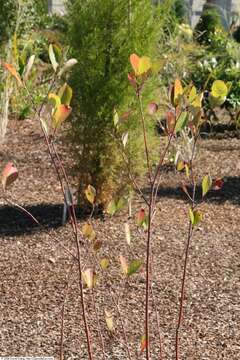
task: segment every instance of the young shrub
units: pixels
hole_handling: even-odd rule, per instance
[[[96,187],[98,195],[98,201],[103,203],[111,198],[111,193],[116,191],[122,183],[121,178],[122,168],[119,147],[114,141],[113,120],[113,109],[117,108],[120,116],[121,109],[127,110],[132,101],[132,94],[126,91],[128,86],[127,75],[129,67],[128,63],[129,53],[134,52],[143,54],[156,53],[157,41],[160,37],[159,33],[161,29],[161,19],[159,15],[159,6],[154,6],[151,1],[139,0],[128,1],[124,0],[117,1],[109,0],[94,0],[86,1],[77,0],[68,2],[68,41],[72,49],[72,56],[77,59],[79,63],[75,68],[70,82],[75,94],[74,101],[74,107],[71,135],[71,143],[77,162],[76,172],[79,177],[79,201],[85,200],[83,192],[89,182]]]

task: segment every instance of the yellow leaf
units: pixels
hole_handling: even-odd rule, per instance
[[[92,185],[88,185],[87,189],[85,190],[85,194],[88,201],[92,204],[94,204],[95,199],[96,195],[96,191],[94,187]]]
[[[83,235],[91,240],[94,240],[96,236],[96,234],[91,224],[87,223],[83,225],[82,230]]]
[[[103,270],[106,270],[108,268],[109,264],[109,259],[105,258],[104,258],[100,260],[100,265]]]

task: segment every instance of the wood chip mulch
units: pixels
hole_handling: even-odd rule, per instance
[[[77,267],[64,247],[75,253],[75,245],[69,223],[61,226],[62,196],[40,130],[33,120],[25,120],[21,122],[10,121],[5,143],[0,146],[1,167],[8,161],[14,161],[19,169],[19,178],[8,192],[9,198],[27,209],[43,224],[42,229],[33,224],[31,220],[1,199],[0,210],[0,356],[53,356],[59,360],[59,352],[62,304],[65,298],[64,338],[64,359],[88,359],[86,348],[79,296]],[[180,335],[180,360],[240,360],[240,354],[240,155],[240,144],[237,138],[205,139],[200,141],[198,168],[200,175],[211,173],[214,178],[223,177],[224,185],[221,191],[211,191],[201,207],[205,218],[196,229],[191,244],[188,268],[183,322]],[[96,256],[98,260],[108,256],[110,260],[110,267],[105,276],[100,277],[96,290],[92,293],[85,288],[86,308],[92,336],[95,359],[124,360],[128,358],[122,335],[120,319],[112,301],[112,296],[118,300],[133,360],[146,358],[141,351],[141,337],[143,333],[145,289],[144,280],[144,267],[126,283],[122,279],[118,258],[121,253],[129,259],[142,258],[146,244],[145,234],[136,228],[134,220],[130,221],[132,235],[130,251],[125,239],[124,228],[126,217],[124,213],[112,218],[105,216],[94,218],[93,223],[98,238],[103,244]],[[159,205],[155,220],[152,243],[153,259],[153,287],[154,301],[150,302],[151,311],[150,315],[152,332],[151,342],[152,360],[160,360],[158,327],[156,321],[156,309],[159,318],[163,356],[162,360],[174,359],[174,342],[188,223],[188,205],[173,171],[165,171],[159,194]],[[113,312],[115,329],[111,334],[106,328],[104,310]],[[90,266],[89,250],[84,244],[81,248],[84,267]],[[100,323],[106,356],[98,339],[98,327]],[[58,145],[65,160],[68,156],[60,140]],[[70,273],[69,293],[65,299],[67,281]],[[86,220],[79,215],[78,222],[79,228]],[[135,203],[134,210],[142,204]]]

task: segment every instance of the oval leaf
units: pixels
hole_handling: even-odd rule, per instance
[[[112,312],[105,310],[105,318],[108,330],[112,332],[114,329],[114,323],[113,316]]]
[[[128,268],[127,275],[130,276],[137,272],[140,268],[142,264],[142,261],[137,259],[135,260],[134,260],[129,264]]]
[[[54,130],[55,129],[59,128],[62,123],[68,118],[71,113],[72,109],[70,106],[62,104],[61,104],[57,106],[53,116],[52,126]]]
[[[205,175],[202,181],[202,197],[204,197],[208,192],[211,189],[212,185],[212,179],[210,175],[206,175],[206,177]]]
[[[100,265],[102,269],[102,270],[106,270],[108,268],[109,264],[110,263],[108,258],[104,258],[100,260]]]
[[[130,62],[133,69],[136,75],[137,74],[138,74],[140,59],[140,57],[138,55],[134,54],[133,53],[130,57]]]
[[[53,44],[50,44],[49,47],[49,56],[52,66],[54,70],[54,72],[56,72],[59,65],[56,59],[55,50],[54,52]]]
[[[92,225],[88,223],[87,223],[85,224],[84,224],[82,228],[82,232],[85,237],[91,239],[89,240],[94,240],[96,236],[96,234],[94,230]]]
[[[95,199],[96,195],[96,191],[94,187],[92,185],[88,185],[87,189],[85,190],[85,194],[88,201],[92,204],[94,204]]]
[[[58,95],[60,99],[62,104],[69,105],[70,105],[72,97],[72,89],[66,82],[60,89],[58,93]]]
[[[12,184],[18,177],[18,171],[17,169],[12,162],[9,162],[4,168],[2,172],[2,185],[4,190]]]

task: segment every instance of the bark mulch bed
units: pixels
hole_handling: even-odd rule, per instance
[[[69,271],[71,280],[66,301],[64,335],[64,359],[87,359],[77,281],[77,267],[72,265],[72,258],[64,251],[63,246],[74,252],[75,247],[69,224],[61,226],[62,196],[39,129],[31,119],[20,122],[11,121],[5,144],[0,146],[1,164],[14,159],[21,174],[9,192],[9,198],[26,208],[43,224],[42,228],[37,227],[24,215],[1,200],[0,215],[0,356],[52,356],[59,359],[61,309]],[[218,192],[211,191],[202,207],[205,219],[196,230],[191,244],[183,325],[181,332],[181,360],[238,360],[240,356],[240,248],[239,243],[240,195],[240,144],[237,138],[201,140],[199,167],[201,175],[209,172],[215,177],[222,177],[225,181],[223,189]],[[108,359],[127,359],[126,346],[121,341],[121,325],[110,300],[112,292],[119,298],[120,310],[126,316],[125,325],[133,360],[145,358],[140,352],[140,339],[143,332],[144,306],[144,267],[123,287],[118,261],[119,253],[128,256],[124,232],[125,213],[112,218],[96,216],[93,220],[98,239],[104,243],[98,254],[97,258],[110,257],[110,273],[100,279],[95,296],[99,321],[103,329],[103,338]],[[159,193],[160,203],[156,218],[153,239],[154,267],[153,287],[155,306],[158,310],[164,356],[164,360],[174,359],[174,340],[187,229],[187,218],[188,206],[172,171],[166,171]],[[141,257],[144,252],[145,242],[143,234],[136,229],[132,220],[131,258]],[[86,304],[93,340],[97,335],[98,328],[92,301],[88,290],[84,290],[87,298]],[[152,347],[153,354],[152,359],[159,359],[159,341],[153,305],[151,313],[151,322],[153,330]],[[104,323],[104,309],[113,311],[116,323],[113,335],[108,332]],[[94,341],[95,360],[104,359],[99,343]],[[87,249],[82,245],[83,263],[88,266]],[[80,228],[86,219],[79,215],[78,222]],[[64,149],[60,140],[59,144],[64,158]],[[109,288],[108,277],[113,281]],[[134,204],[138,208],[142,204]]]

